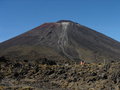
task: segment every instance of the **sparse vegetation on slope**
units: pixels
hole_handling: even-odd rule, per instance
[[[16,61],[17,60],[12,61],[3,57],[1,58],[0,59],[0,86],[1,90],[6,90],[1,88],[9,88],[9,90],[13,90],[14,87],[17,90],[44,90],[42,89],[47,90],[119,90],[120,88],[120,62],[106,63],[102,64],[104,63],[95,64],[97,63],[86,64],[82,65],[78,64],[68,65],[70,64],[56,65],[55,63],[51,65],[49,60],[46,59],[46,63],[39,63],[38,61],[30,62],[28,61],[30,60]],[[4,58],[4,62],[3,60]]]

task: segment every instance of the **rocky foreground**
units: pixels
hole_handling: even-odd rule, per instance
[[[0,60],[0,90],[120,90],[120,62],[104,63],[103,65],[102,63],[96,64],[95,63],[80,65],[79,63],[75,64],[64,64],[58,65],[54,62],[50,61],[46,59],[46,62],[42,62],[42,63],[38,61],[31,62],[27,60],[19,61],[15,61],[17,60],[12,61],[3,57],[1,57]]]

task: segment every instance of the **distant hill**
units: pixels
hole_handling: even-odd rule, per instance
[[[66,20],[61,20],[57,22],[47,23],[46,23],[31,30],[18,36],[6,41],[2,43],[0,43],[0,55],[2,56],[6,56],[16,59],[16,58],[20,60],[22,59],[26,59],[33,60],[41,58],[48,58],[52,60],[55,60],[59,62],[74,61],[79,61],[83,60],[87,62],[101,62],[105,61],[108,62],[118,60],[120,59],[120,44],[119,42],[96,31],[84,26],[79,24],[72,21]]]

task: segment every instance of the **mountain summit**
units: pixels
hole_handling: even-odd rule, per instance
[[[11,39],[6,41],[2,43],[0,43],[0,55],[4,55],[14,58],[12,57],[17,57],[27,59],[36,59],[42,57],[44,57],[56,60],[64,60],[79,61],[83,60],[87,62],[101,62],[105,61],[109,62],[110,61],[119,60],[120,56],[120,43],[117,41],[113,40],[113,39],[102,34],[96,31],[84,26],[69,20],[61,20],[59,21],[50,23],[46,23],[39,26],[29,31]]]

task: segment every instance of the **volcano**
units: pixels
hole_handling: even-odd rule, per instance
[[[104,61],[109,62],[113,61],[118,60],[120,59],[120,43],[117,41],[113,39],[87,27],[79,24],[72,21],[66,20],[60,20],[60,21],[49,23],[45,23],[29,31],[11,39],[4,42],[0,43],[0,55],[3,56],[8,56],[12,58],[27,59],[32,60],[45,57],[50,59],[55,60],[60,62],[65,60],[72,61],[79,61],[83,60],[83,61],[91,63],[92,62],[102,62]]]

